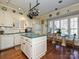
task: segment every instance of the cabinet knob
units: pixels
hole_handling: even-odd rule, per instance
[[[24,42],[23,44],[25,44]]]

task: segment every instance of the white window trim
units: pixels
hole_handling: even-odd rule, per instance
[[[53,22],[53,33],[54,31],[54,21],[55,21],[59,20],[60,26],[61,29],[61,22],[60,24],[61,21],[60,20],[68,19],[68,35],[70,35],[70,19],[73,18],[78,17],[78,39],[79,37],[79,13],[78,15],[74,15],[65,17],[52,20]]]

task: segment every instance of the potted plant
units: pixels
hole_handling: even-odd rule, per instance
[[[59,37],[60,35],[61,37],[61,29],[58,29],[57,33]]]

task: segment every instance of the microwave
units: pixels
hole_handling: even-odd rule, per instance
[[[32,28],[31,27],[27,27],[25,30],[26,33],[32,32]]]

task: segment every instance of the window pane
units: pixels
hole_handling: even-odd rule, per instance
[[[70,33],[71,31],[70,35],[77,34],[78,33],[77,29],[71,29]]]
[[[50,21],[49,26],[51,29],[53,26],[53,21]]]
[[[76,17],[73,18],[72,17],[70,21],[75,22],[76,22],[78,18]]]
[[[76,38],[78,38],[78,30],[76,29],[71,29],[70,33],[70,37],[73,38],[73,35],[76,34]]]
[[[73,35],[76,34],[76,38],[78,38],[78,18],[76,16],[75,18],[71,18],[70,21],[70,37],[73,38]]]
[[[61,32],[61,36],[64,35],[68,35],[68,34],[67,30],[61,30],[62,34]]]
[[[55,21],[54,22],[54,31],[56,34],[57,30],[58,28],[59,30],[60,26],[59,20]]]
[[[59,22],[60,21],[55,21],[54,24],[54,28],[57,29],[58,29],[60,25]]]
[[[70,28],[77,28],[78,26],[78,18],[71,18],[70,21]]]
[[[48,32],[54,33],[53,32],[53,21],[50,21],[48,24]]]
[[[68,19],[65,19],[61,20],[61,29],[62,35],[68,34]]]

